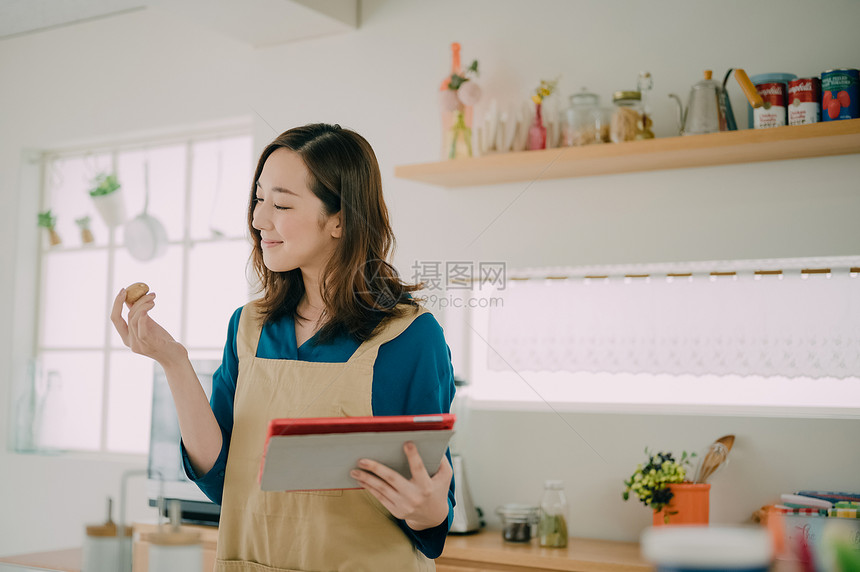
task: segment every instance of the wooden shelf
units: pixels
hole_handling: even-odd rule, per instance
[[[394,172],[396,177],[447,187],[469,186],[662,170],[842,155],[860,153],[860,118],[831,122],[757,130],[747,130],[619,143],[518,152],[492,154],[476,158],[397,166]]]

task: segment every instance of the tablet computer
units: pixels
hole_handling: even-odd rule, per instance
[[[259,480],[262,491],[285,491],[355,489],[360,488],[349,473],[362,458],[372,459],[388,466],[407,478],[412,478],[403,446],[408,440],[415,444],[427,470],[432,474],[441,462],[453,434],[454,414],[429,414],[427,415],[280,419],[270,420],[260,472]]]

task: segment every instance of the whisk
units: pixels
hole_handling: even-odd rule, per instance
[[[724,465],[734,442],[734,435],[726,435],[716,440],[710,447],[698,468],[694,483],[705,483],[720,467]]]

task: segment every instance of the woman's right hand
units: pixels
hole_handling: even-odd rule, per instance
[[[122,312],[126,294],[126,289],[121,289],[114,301],[110,317],[111,321],[125,344],[135,353],[149,357],[163,365],[187,358],[187,351],[161,326],[150,317],[148,312],[154,308],[155,293],[149,293],[137,300],[131,307],[128,313],[128,323],[123,319]]]

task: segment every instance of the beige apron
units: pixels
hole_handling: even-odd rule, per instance
[[[262,325],[254,302],[245,306],[241,314],[237,337],[239,368],[234,404],[234,425],[227,463],[217,546],[216,571],[327,571],[419,572],[435,570],[435,564],[416,549],[388,511],[371,495],[363,490],[292,492],[262,492],[257,482],[268,423],[273,418],[372,416],[371,395],[374,363],[380,346],[401,334],[424,309],[417,309],[403,317],[388,320],[372,338],[362,343],[347,363],[323,363],[257,358],[256,353]]]

